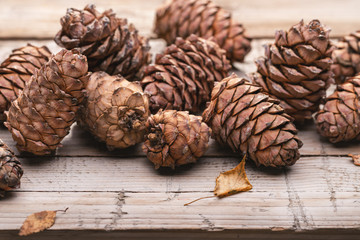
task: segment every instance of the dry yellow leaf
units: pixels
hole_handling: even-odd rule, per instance
[[[247,178],[245,170],[246,155],[242,160],[236,167],[231,170],[221,173],[216,179],[216,185],[214,191],[214,196],[207,196],[196,199],[190,202],[184,204],[185,207],[193,203],[203,199],[208,198],[218,197],[220,198],[232,195],[237,193],[251,190],[252,186]]]
[[[57,211],[42,211],[30,215],[27,217],[22,226],[20,229],[19,234],[21,236],[25,236],[42,231],[51,227],[55,223],[55,219]],[[67,209],[63,210],[59,210],[66,212]]]
[[[216,185],[214,190],[214,194],[219,197],[224,197],[232,195],[239,192],[248,191],[252,189],[252,186],[249,181],[246,175],[245,168],[245,160],[246,156],[245,155],[243,159],[240,163],[240,164],[233,169],[222,173],[217,177],[216,181]]]
[[[351,157],[352,157],[353,160],[355,165],[360,166],[360,155],[356,154],[357,155],[349,154],[347,155]]]

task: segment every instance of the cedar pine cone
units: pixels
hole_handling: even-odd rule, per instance
[[[201,157],[206,152],[211,131],[209,127],[205,123],[201,122],[201,117],[189,114],[187,111],[165,110],[165,111],[160,110],[157,114],[150,116],[146,122],[147,132],[143,146],[143,151],[146,153],[149,160],[154,163],[156,169],[160,167],[170,167],[174,169],[177,166],[196,162],[197,158]]]
[[[2,194],[1,191],[7,191],[12,189],[17,188],[20,186],[20,180],[23,174],[23,171],[21,167],[21,163],[19,161],[15,156],[13,151],[1,140],[0,141],[0,195]]]
[[[299,123],[312,118],[312,114],[318,110],[320,103],[325,96],[325,92],[328,87],[333,81],[333,75],[330,69],[332,61],[330,57],[333,48],[330,43],[329,38],[329,30],[322,26],[318,20],[313,20],[306,26],[303,21],[295,25],[287,32],[281,31],[277,31],[275,35],[275,43],[266,46],[265,52],[266,58],[261,58],[256,61],[258,72],[251,76],[252,80],[263,88],[269,95],[279,99],[281,105],[289,115],[293,117]]]
[[[344,38],[336,44],[336,48],[332,54],[332,58],[334,63],[332,64],[331,68],[334,73],[336,82],[339,84],[344,82],[347,77],[353,77],[356,73],[360,72],[360,30],[344,37]]]
[[[49,60],[51,54],[47,47],[43,46],[42,47],[38,47],[28,44],[27,46],[16,49],[14,49],[10,55],[0,66],[0,121],[5,121],[6,119],[4,112],[8,110],[10,106],[12,101],[16,99],[19,95],[21,90],[25,87],[25,85],[30,79],[33,74],[45,63]]]
[[[337,88],[335,92],[325,99],[325,103],[322,109],[316,113],[315,117],[314,117],[318,132],[323,136],[327,138],[330,142],[335,143],[345,141],[349,141],[359,137],[360,129],[360,73],[354,77],[349,78],[347,81],[337,86]]]
[[[263,93],[261,87],[252,84],[243,78],[239,78],[234,74],[229,77],[224,79],[215,86],[212,92],[212,98],[210,104],[203,114],[203,121],[207,123],[213,130],[213,135],[218,142],[229,145],[235,151],[239,151],[246,155],[258,165],[277,167],[293,165],[298,160],[300,155],[298,150],[303,144],[297,136],[297,131],[292,122],[291,117],[284,113],[284,109],[278,105],[278,101]]]
[[[165,2],[165,4],[157,10],[155,26],[155,32],[160,38],[164,38],[167,42],[169,44],[173,43],[177,37],[185,38],[193,34],[206,39],[213,37],[213,40],[217,42],[219,46],[227,51],[227,57],[232,61],[243,61],[246,54],[250,52],[251,48],[251,38],[248,37],[243,26],[232,19],[231,13],[216,5],[209,0],[173,0]]]
[[[13,138],[17,143],[17,148],[21,151],[30,152],[37,155],[42,155],[49,154],[55,150],[59,146],[61,141],[68,133],[72,124],[75,120],[75,114],[78,110],[78,106],[85,96],[85,87],[88,81],[88,69],[86,57],[82,55],[76,50],[69,51],[64,49],[55,55],[34,74],[24,89],[21,95],[12,103],[7,115],[7,120],[4,124],[12,134]]]
[[[147,38],[138,35],[138,32],[133,24],[128,24],[126,19],[117,18],[111,9],[107,10],[102,13],[98,12],[94,5],[88,5],[82,10],[78,10],[73,8],[69,8],[65,16],[61,18],[62,29],[56,34],[55,41],[58,45],[67,49],[78,48],[81,54],[87,55],[89,71],[104,71],[112,75],[120,74],[127,79],[134,80],[141,79],[144,66],[149,63],[151,56],[149,52],[150,48]]]
[[[87,97],[80,108],[78,115],[79,124],[84,128],[88,130],[101,141],[105,142],[109,149],[116,148],[125,148],[143,141],[145,130],[145,123],[149,115],[149,105],[147,96],[143,94],[141,87],[138,83],[128,81],[120,76],[111,76],[104,72],[96,72],[91,75],[87,88]]]
[[[145,76],[141,82],[145,93],[149,94],[150,98],[150,109],[152,113],[156,113],[160,109],[165,109],[186,110],[192,112],[197,112],[210,98],[211,91],[214,85],[214,82],[219,81],[226,76],[231,67],[225,55],[225,51],[219,47],[216,43],[200,38],[195,35],[191,35],[187,40],[178,37],[175,44],[168,46],[163,54],[158,54],[156,57],[155,65],[151,65],[145,68]]]

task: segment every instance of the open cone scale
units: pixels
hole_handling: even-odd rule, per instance
[[[154,163],[155,168],[164,167],[170,167],[174,169],[177,166],[196,162],[198,158],[202,156],[206,152],[211,132],[210,128],[203,122],[200,116],[192,115],[185,111],[167,110],[163,111],[161,109],[158,113],[150,116],[146,124],[147,132],[145,136],[145,141],[143,145],[143,151],[147,154],[147,158]]]
[[[128,81],[119,75],[117,76],[111,76],[104,72],[96,72],[91,75],[86,89],[87,95],[78,113],[78,121],[81,126],[89,131],[99,140],[106,143],[108,149],[119,148],[125,148],[134,145],[143,141],[145,130],[145,123],[149,115],[149,105],[148,98],[142,91],[140,84]]]

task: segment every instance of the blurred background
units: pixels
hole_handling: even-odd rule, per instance
[[[83,9],[88,4],[95,4],[98,10],[102,11],[111,8],[120,17],[126,18],[138,29],[140,34],[154,39],[153,28],[156,9],[163,4],[166,0],[58,0],[54,1],[48,0],[0,0],[1,5],[0,12],[0,60],[5,58],[11,53],[11,49],[30,43],[37,45],[47,45],[53,53],[61,49],[52,40],[60,28],[60,18],[65,15],[67,8]],[[251,52],[247,55],[243,63],[234,63],[241,72],[252,72],[257,70],[253,60],[264,54],[262,45],[273,42],[275,31],[281,29],[287,30],[302,19],[307,22],[313,19],[318,19],[328,27],[332,29],[330,36],[335,39],[360,29],[360,0],[243,0],[212,0],[218,5],[228,10],[233,14],[233,18],[244,25],[249,36],[253,37]],[[161,39],[150,41],[151,49],[154,58],[156,53],[161,52],[167,44]]]
[[[347,34],[360,28],[360,18],[359,14],[360,4],[360,0],[242,0],[214,0],[215,3],[232,12],[235,19],[244,24],[251,36],[257,38],[272,38],[276,29],[287,29],[298,22],[302,19],[306,21],[317,18],[332,29],[331,36],[338,37]],[[78,8],[82,8],[89,3],[94,3],[100,11],[111,8],[117,13],[119,17],[125,17],[137,27],[141,34],[151,36],[155,11],[165,0],[57,0],[53,1],[49,0],[0,0],[1,5],[0,12],[0,39],[29,38],[51,39],[60,28],[59,18],[65,14],[67,8],[71,7]]]

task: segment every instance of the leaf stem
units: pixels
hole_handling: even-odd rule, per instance
[[[213,195],[214,196],[208,196],[199,198],[185,204],[183,205],[186,206],[187,206],[193,203],[203,199],[217,197]]]
[[[62,212],[66,213],[66,212],[69,208],[68,206],[66,209],[62,210],[55,210],[55,212]]]

